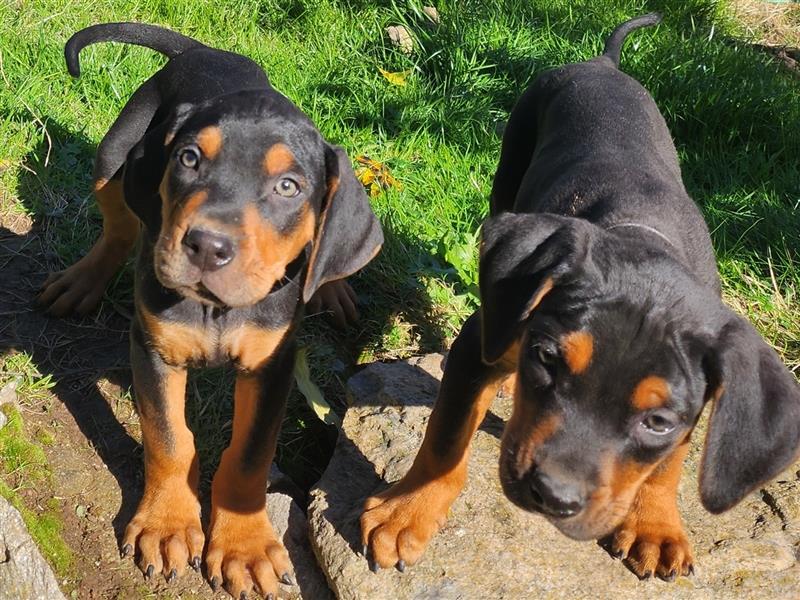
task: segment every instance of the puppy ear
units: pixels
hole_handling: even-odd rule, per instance
[[[151,233],[159,231],[161,222],[161,201],[159,189],[172,149],[172,142],[177,132],[186,121],[194,109],[193,105],[183,103],[178,105],[167,118],[149,130],[129,152],[125,161],[123,184],[125,199],[129,207]]]
[[[556,286],[561,286],[591,271],[589,252],[595,227],[580,219],[544,214],[520,214],[504,213],[486,220],[482,229],[479,282],[481,297],[482,354],[484,362],[491,364],[499,360],[519,335],[523,324],[541,301]]]
[[[379,223],[371,208],[363,187],[357,179],[346,153],[341,148],[326,146],[325,153],[328,190],[324,200],[310,258],[303,293],[303,301],[307,303],[319,287],[328,282],[344,278],[363,268],[378,252],[383,242],[383,234]]]
[[[708,386],[706,397],[714,399],[700,472],[700,493],[703,504],[711,513],[720,513],[732,507],[755,488],[776,476],[796,459],[800,445],[800,387],[794,377],[751,325],[743,319],[730,313],[711,350],[707,352],[704,364]]]

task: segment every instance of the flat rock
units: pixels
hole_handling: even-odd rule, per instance
[[[332,600],[333,596],[327,584],[325,576],[318,566],[308,538],[308,525],[306,516],[290,494],[294,484],[273,465],[270,475],[270,488],[267,494],[267,510],[276,533],[286,548],[292,565],[296,585],[290,586],[281,585],[281,598],[288,600]]]
[[[399,49],[404,54],[411,54],[414,49],[414,41],[408,30],[402,25],[394,25],[386,27],[386,32],[393,46]]]
[[[507,598],[592,598],[639,599],[643,597],[700,599],[735,598],[800,598],[800,567],[797,560],[800,543],[800,476],[796,465],[763,490],[757,490],[733,510],[716,517],[705,512],[699,501],[696,480],[704,431],[697,431],[681,484],[679,504],[695,553],[695,576],[668,583],[657,580],[640,581],[594,542],[576,542],[565,537],[543,519],[514,507],[501,493],[497,472],[500,434],[511,409],[511,398],[499,396],[474,439],[467,486],[452,508],[447,525],[436,536],[420,562],[402,574],[393,569],[372,573],[360,551],[359,517],[364,499],[404,475],[419,448],[441,376],[442,355],[431,355],[407,361],[369,366],[348,381],[352,406],[346,413],[337,446],[329,467],[313,492],[308,514],[313,548],[337,598],[372,600]]]
[[[55,577],[49,565],[42,556],[28,532],[19,512],[0,496],[0,600],[38,600],[42,598],[64,599]]]

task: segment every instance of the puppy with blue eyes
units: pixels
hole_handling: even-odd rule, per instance
[[[514,375],[514,409],[503,433],[499,471],[504,494],[518,506],[545,517],[566,536],[581,540],[606,538],[613,554],[624,558],[636,575],[670,580],[693,571],[693,555],[677,509],[677,488],[691,433],[706,403],[713,403],[700,474],[700,496],[710,513],[724,512],[796,460],[800,443],[800,387],[792,374],[747,321],[735,314],[720,301],[720,284],[708,230],[697,207],[684,189],[674,144],[654,101],[641,85],[618,69],[620,50],[626,36],[635,29],[661,20],[653,13],[624,23],[612,33],[601,57],[546,72],[521,96],[509,119],[491,197],[491,216],[484,225],[480,261],[481,310],[467,321],[450,351],[441,387],[422,446],[408,474],[388,490],[367,500],[361,519],[363,544],[375,566],[405,568],[419,559],[465,483],[469,443],[503,380]]]
[[[165,54],[171,60],[136,91],[98,147],[93,186],[104,219],[102,236],[84,259],[46,281],[40,300],[52,313],[85,312],[98,302],[108,281],[139,239],[135,278],[135,315],[131,327],[131,363],[144,450],[145,481],[143,498],[122,539],[122,556],[134,555],[146,578],[162,572],[170,583],[190,565],[199,571],[203,555],[212,587],[223,585],[236,598],[245,597],[255,587],[267,598],[277,597],[279,581],[291,584],[289,557],[272,529],[265,507],[267,477],[292,380],[296,331],[308,302],[323,288],[327,300],[346,304],[353,299],[343,279],[366,265],[379,252],[383,233],[344,151],[327,143],[310,120],[292,103],[272,88],[262,68],[243,56],[213,49],[167,29],[132,23],[93,25],[70,38],[65,50],[69,72],[79,75],[78,53],[84,46],[106,40],[142,45]],[[210,519],[207,540],[200,519],[198,456],[184,416],[187,368],[227,364],[237,368],[232,439],[213,478]]]

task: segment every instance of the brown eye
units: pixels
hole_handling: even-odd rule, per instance
[[[664,435],[673,431],[676,426],[670,416],[665,413],[651,413],[644,418],[641,423],[644,428],[649,432],[656,435]]]
[[[189,147],[181,150],[178,155],[178,159],[183,166],[192,169],[196,169],[200,161],[200,157],[198,152],[193,148]]]
[[[299,185],[295,181],[289,178],[282,178],[277,183],[274,190],[280,196],[288,198],[295,197],[300,192]]]
[[[537,353],[539,360],[542,364],[547,366],[551,366],[555,364],[558,356],[557,350],[547,346],[541,345],[537,347]]]

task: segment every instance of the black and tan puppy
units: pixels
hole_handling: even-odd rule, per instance
[[[145,493],[122,541],[122,554],[136,553],[140,567],[149,576],[162,571],[171,581],[189,564],[198,569],[205,542],[198,499],[198,459],[184,415],[186,367],[232,362],[237,369],[232,440],[213,479],[206,562],[212,586],[222,583],[237,598],[255,586],[266,596],[277,594],[277,580],[289,581],[287,555],[272,530],[264,505],[267,475],[292,378],[295,331],[306,303],[321,286],[352,274],[373,259],[382,244],[382,232],[344,152],[327,144],[309,118],[271,86],[260,66],[245,57],[211,48],[173,32],[152,26],[125,23],[92,26],[72,36],[65,50],[70,73],[78,75],[78,52],[89,43],[112,41],[139,44],[167,54],[169,62],[137,90],[97,149],[94,189],[105,221],[102,236],[87,256],[47,285],[42,298],[59,312],[94,304],[138,237],[141,241],[135,276],[135,315],[131,331],[131,360],[144,447]]]
[[[692,571],[692,553],[676,506],[676,490],[692,430],[707,401],[714,402],[699,479],[703,505],[714,514],[728,509],[795,460],[800,444],[800,388],[790,372],[750,325],[723,305],[707,226],[683,187],[676,152],[664,121],[651,97],[636,81],[618,70],[619,52],[626,35],[635,28],[659,22],[656,14],[623,23],[611,36],[601,57],[546,72],[523,94],[510,117],[493,186],[490,219],[484,224],[480,263],[481,310],[466,322],[449,355],[442,384],[422,447],[409,473],[391,489],[368,500],[361,518],[363,540],[377,566],[402,568],[418,560],[465,483],[468,445],[503,379],[515,374],[514,410],[504,430],[499,471],[505,495],[524,509],[540,513],[565,534],[576,539],[608,538],[612,549],[642,578],[655,574],[667,580]]]

